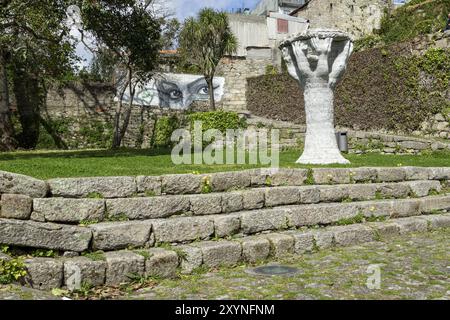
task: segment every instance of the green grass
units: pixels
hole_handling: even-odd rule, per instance
[[[42,179],[61,177],[115,176],[156,175],[176,173],[205,173],[246,169],[260,167],[255,165],[176,165],[171,162],[170,150],[149,150],[122,149],[118,150],[51,151],[0,153],[0,170],[24,174]],[[351,161],[351,165],[332,165],[327,167],[395,166],[414,166],[435,167],[450,166],[450,151],[422,155],[390,155],[370,154],[358,155],[350,154],[344,156]],[[295,162],[301,154],[301,150],[288,150],[280,153],[280,167],[309,168],[314,166],[296,165]]]

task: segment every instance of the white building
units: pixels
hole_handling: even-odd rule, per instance
[[[269,12],[267,16],[229,14],[229,21],[231,29],[238,40],[238,45],[237,56],[246,57],[250,54],[262,54],[266,56],[269,52],[278,49],[278,43],[291,35],[299,33],[307,29],[309,25],[306,19],[290,16],[286,14],[273,12]]]
[[[274,12],[288,14],[300,6],[304,4],[307,0],[261,0],[252,12],[252,14],[257,15],[263,15],[261,16],[267,15],[271,12]]]

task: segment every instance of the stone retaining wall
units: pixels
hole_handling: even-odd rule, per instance
[[[328,168],[300,169],[257,169],[223,173],[127,177],[104,177],[39,180],[25,176],[6,172],[0,172],[1,209],[0,214],[0,243],[13,247],[53,250],[60,258],[32,258],[26,260],[29,283],[35,287],[45,289],[71,284],[73,273],[81,274],[82,279],[96,285],[114,285],[130,281],[129,275],[168,277],[173,276],[179,267],[185,273],[201,266],[214,267],[281,256],[291,253],[300,253],[333,245],[344,245],[372,240],[389,232],[400,233],[410,230],[424,231],[430,228],[450,225],[449,215],[422,216],[433,213],[442,213],[450,209],[450,196],[448,192],[450,168],[395,167],[391,168]],[[389,223],[373,230],[371,221],[383,221],[388,219]],[[213,193],[201,193],[206,180]]]
[[[442,132],[418,136],[404,136],[391,133],[381,132],[373,132],[359,131],[346,128],[337,127],[336,131],[348,132],[349,152],[358,154],[372,152],[378,152],[384,154],[418,154],[427,151],[450,150],[450,140],[445,138],[439,139],[435,139],[440,137]],[[263,127],[271,129],[278,129],[280,132],[280,143],[283,148],[297,148],[303,146],[306,130],[305,126],[282,121],[277,121],[256,117],[251,117],[248,122],[250,127],[255,129]],[[430,125],[435,127],[435,124]],[[421,133],[415,132],[419,135]]]
[[[384,222],[378,222],[332,227],[307,231],[290,231],[265,234],[228,241],[227,240],[202,242],[175,247],[169,250],[160,248],[107,252],[94,259],[86,257],[60,258],[32,258],[25,261],[27,269],[26,283],[41,290],[57,288],[64,286],[73,289],[79,289],[82,283],[93,285],[118,285],[123,283],[130,282],[130,276],[137,277],[174,277],[178,268],[183,273],[189,273],[202,266],[209,267],[232,266],[241,262],[254,263],[266,260],[271,257],[280,258],[295,254],[303,254],[338,246],[347,246],[369,242],[385,240],[392,236],[414,232],[424,232],[437,229],[450,227],[450,214],[442,214],[417,217],[406,217]],[[1,255],[0,260],[9,260],[8,255]],[[75,281],[74,274],[78,274],[79,278]]]

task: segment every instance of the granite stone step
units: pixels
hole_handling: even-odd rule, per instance
[[[373,222],[354,225],[337,226],[308,230],[297,230],[277,232],[245,237],[231,240],[207,241],[184,245],[175,246],[166,249],[160,248],[116,251],[104,253],[94,259],[89,257],[57,258],[32,258],[25,261],[28,273],[26,277],[27,283],[35,288],[48,290],[53,288],[66,287],[72,290],[80,288],[82,284],[101,285],[117,285],[129,282],[136,278],[154,276],[165,278],[175,276],[177,271],[188,274],[201,267],[214,268],[222,266],[232,266],[241,263],[248,263],[253,264],[291,255],[302,255],[333,247],[347,246],[376,241],[385,241],[394,236],[414,232],[425,232],[443,228],[450,228],[450,213],[401,218],[380,222]]]
[[[58,198],[37,198],[33,200],[33,210],[30,220],[67,223],[98,222],[113,220],[141,220],[167,218],[173,216],[196,216],[222,214],[266,208],[273,208],[286,205],[320,203],[325,202],[358,201],[392,198],[422,197],[441,191],[441,182],[433,180],[416,181],[356,184],[265,187],[261,188],[226,192],[194,195],[165,195],[150,197],[120,198],[112,199],[80,199]],[[31,215],[26,213],[18,215],[19,220]],[[9,214],[4,217],[15,218]],[[3,200],[5,206],[8,200]]]
[[[393,182],[417,180],[450,180],[450,167],[438,168],[410,167],[378,168],[360,167],[362,168],[326,168],[298,169],[284,168],[274,169],[268,168],[206,174],[177,174],[158,176],[117,177],[68,178],[62,179],[52,179],[45,182],[39,182],[42,186],[31,192],[33,196],[39,195],[44,196],[46,191],[44,187],[48,184],[51,195],[55,197],[78,198],[83,198],[95,195],[104,198],[121,198],[152,194],[152,195],[169,194],[173,195],[194,194],[201,194],[204,187],[207,183],[212,192],[219,192],[247,188],[254,188],[268,186],[299,186],[309,184],[338,184],[380,182]],[[0,185],[0,193],[16,193],[33,183],[21,177],[22,184],[18,187],[12,187],[5,183]]]

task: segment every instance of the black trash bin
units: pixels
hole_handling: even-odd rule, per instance
[[[348,136],[347,132],[336,132],[336,137],[338,146],[340,151],[346,153],[348,153]]]

